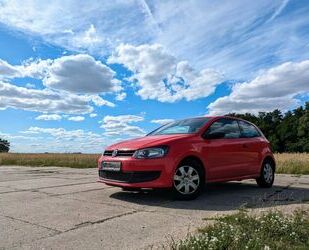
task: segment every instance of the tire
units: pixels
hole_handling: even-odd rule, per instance
[[[204,187],[205,183],[204,173],[203,168],[197,161],[189,160],[191,161],[183,162],[175,171],[173,177],[173,188],[172,190],[174,198],[182,200],[191,200],[196,198],[200,194]]]
[[[259,187],[265,188],[269,188],[272,187],[274,181],[275,175],[275,168],[274,164],[270,161],[264,161],[261,170],[260,177],[257,178],[256,181]]]

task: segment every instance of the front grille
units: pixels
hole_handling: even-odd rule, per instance
[[[107,171],[99,170],[99,176],[104,179],[113,181],[129,183],[135,183],[151,181],[157,179],[160,175],[160,171],[145,171],[125,172],[121,172]]]
[[[135,152],[135,150],[118,150],[116,156],[114,157],[129,157],[133,156],[133,155]],[[113,150],[105,150],[103,155],[106,156],[112,156]]]

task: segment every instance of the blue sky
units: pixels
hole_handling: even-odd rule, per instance
[[[43,1],[0,1],[0,137],[8,139],[11,143],[13,152],[101,152],[105,146],[120,140],[141,136],[162,124],[174,119],[211,114],[218,114],[269,111],[276,109],[289,110],[309,100],[309,4],[307,0],[255,1],[160,1],[138,0],[96,1],[54,1],[50,3]]]

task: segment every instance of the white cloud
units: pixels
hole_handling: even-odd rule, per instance
[[[132,115],[126,115],[112,116],[108,115],[103,118],[101,128],[103,128],[105,131],[104,135],[109,136],[122,136],[126,135],[131,136],[140,136],[145,134],[145,131],[141,128],[137,126],[131,125],[129,124],[133,123],[140,122],[144,120],[144,117],[140,116]]]
[[[44,79],[48,73],[50,68],[52,65],[54,61],[51,59],[41,60],[43,59],[35,59],[31,58],[29,59],[24,61],[19,65],[14,65],[15,69],[19,70],[19,75],[15,77],[20,77],[20,78],[27,77],[39,79]],[[15,78],[14,77],[10,77],[13,78]]]
[[[260,0],[253,3],[240,0],[214,2],[210,0],[182,1],[177,0],[163,1],[141,1],[129,0],[76,2],[72,0],[54,2],[51,8],[49,2],[43,1],[24,0],[22,6],[18,0],[1,1],[0,16],[0,22],[14,29],[21,30],[28,35],[36,35],[49,42],[66,48],[72,51],[90,51],[97,55],[108,55],[113,49],[121,43],[127,43],[137,45],[145,43],[161,43],[178,58],[189,60],[193,67],[200,70],[206,67],[213,68],[230,76],[240,79],[252,71],[262,67],[269,67],[285,61],[306,59],[309,55],[308,44],[308,34],[304,31],[309,23],[307,16],[309,7],[305,0],[298,4],[286,0],[278,1]]]
[[[49,59],[45,60],[28,60],[19,65],[11,65],[5,61],[0,60],[0,72],[2,72],[0,84],[0,109],[10,108],[21,109],[33,111],[60,113],[80,113],[82,114],[91,112],[94,108],[88,103],[92,102],[95,105],[100,107],[104,105],[115,108],[115,104],[102,98],[98,95],[93,95],[93,93],[98,94],[102,92],[117,92],[121,90],[120,81],[114,78],[114,72],[99,61],[88,55],[81,55],[65,56],[53,60]],[[27,88],[17,86],[6,81],[16,78],[24,78],[26,77],[42,80],[43,84],[48,87],[44,89],[35,89],[36,85],[29,83],[25,84]]]
[[[40,120],[51,121],[51,120],[56,121],[56,120],[60,120],[63,118],[60,115],[56,114],[44,114],[42,115],[41,115],[35,118],[36,120]]]
[[[25,88],[35,89],[36,85],[31,83],[27,83],[25,86],[27,87]]]
[[[54,60],[51,66],[49,67],[47,76],[43,80],[43,84],[51,88],[64,90],[76,93],[80,93],[85,94],[93,93],[110,92],[119,91],[121,88],[118,81],[114,79],[115,72],[105,65],[98,61],[97,61],[91,56],[83,54],[78,54],[80,55],[64,56]]]
[[[89,97],[91,100],[95,105],[100,107],[103,106],[115,107],[115,104],[109,101],[105,100],[99,96],[98,95],[96,96],[94,95]]]
[[[153,31],[151,25],[148,25],[148,19],[143,12],[144,8],[137,1],[133,0],[99,1],[79,2],[71,0],[65,2],[59,1],[53,2],[52,8],[48,2],[43,1],[39,2],[30,0],[24,0],[22,6],[18,0],[2,1],[0,11],[0,22],[26,33],[40,36],[45,40],[54,44],[62,46],[71,50],[82,50],[95,51],[99,53],[105,53],[116,44],[122,41],[130,43],[138,40],[145,43],[152,35]]]
[[[86,131],[81,129],[73,130],[68,130],[64,128],[49,128],[35,127],[31,127],[26,130],[19,133],[22,135],[13,135],[7,134],[5,138],[7,138],[11,143],[12,151],[15,152],[71,152],[97,153],[101,153],[104,147],[114,142],[105,137],[100,134],[95,133],[90,131]]]
[[[153,17],[159,25],[161,29],[155,41],[162,44],[180,58],[191,59],[190,63],[198,68],[210,67],[223,72],[227,76],[239,79],[246,77],[258,69],[273,66],[286,61],[307,59],[309,55],[309,50],[305,49],[308,45],[309,34],[302,32],[309,24],[307,16],[309,9],[308,4],[303,3],[296,6],[290,2],[291,6],[285,1],[273,1],[263,0],[252,2],[248,2],[241,0],[215,2],[202,0],[198,1],[183,1],[173,0],[171,1],[157,1],[151,5]],[[282,11],[287,7],[288,11]]]
[[[99,35],[94,25],[92,24],[91,24],[88,30],[85,31],[78,34],[72,38],[72,45],[77,48],[87,48],[91,51],[93,49],[98,45],[99,45],[103,42],[104,42],[103,38]]]
[[[117,63],[122,64],[134,73],[130,79],[137,82],[138,88],[137,94],[143,98],[141,99],[155,99],[162,102],[174,102],[181,99],[192,100],[207,96],[214,92],[215,88],[222,80],[222,76],[217,72],[211,69],[204,69],[200,71],[196,71],[191,67],[187,61],[181,61],[177,62],[176,58],[170,54],[159,44],[135,46],[126,44],[122,44],[116,49],[116,53],[108,59],[108,63]]]
[[[12,84],[0,81],[0,109],[12,108],[17,109],[22,109],[32,111],[42,112],[61,113],[67,113],[72,114],[77,113],[79,114],[90,113],[94,110],[89,104],[89,99],[88,97],[76,95],[74,94],[57,92],[47,89],[40,90],[36,89],[29,89],[22,87],[17,86]]]
[[[156,120],[151,120],[151,123],[155,123],[160,125],[164,125],[174,121],[174,119],[154,119]]]
[[[69,121],[80,122],[85,120],[85,117],[81,116],[73,116],[68,118]]]
[[[117,94],[115,98],[117,101],[122,101],[126,98],[127,94],[124,92],[120,92],[122,93]]]
[[[281,4],[268,20],[268,22],[269,22],[273,20],[277,17],[278,17],[288,4],[289,2],[289,0],[283,0]]]
[[[298,104],[297,95],[307,93],[309,92],[309,60],[298,62],[288,62],[267,70],[251,81],[237,84],[233,87],[231,94],[229,96],[221,97],[208,106],[210,114],[223,114],[232,112],[241,113],[247,112],[270,111],[275,109],[286,110]]]
[[[88,116],[91,118],[93,118],[97,117],[97,114],[96,113],[92,113]]]
[[[12,65],[0,59],[0,72],[4,73],[0,77],[5,78],[28,77],[40,79],[44,85],[50,88],[67,91],[80,94],[96,94],[110,92],[117,92],[123,89],[120,84],[120,81],[114,78],[115,72],[101,62],[96,60],[92,56],[85,54],[76,54],[78,55],[63,56],[54,60],[50,59],[43,60],[39,59],[35,60],[28,60],[19,65]]]
[[[20,75],[19,74],[19,70],[17,69],[16,68],[5,61],[1,59],[0,60],[0,78],[13,77]]]
[[[49,128],[33,127],[33,126],[28,129],[29,130],[23,131],[21,131],[25,134],[38,134],[43,133],[48,134],[54,137],[56,137],[60,139],[62,138],[66,140],[67,139],[71,139],[72,137],[77,138],[85,135],[85,133],[84,131],[80,129],[76,130],[67,130],[64,128]],[[89,135],[93,134],[91,133],[87,134]]]

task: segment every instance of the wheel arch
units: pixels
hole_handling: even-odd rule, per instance
[[[203,162],[198,156],[194,155],[188,155],[184,157],[178,162],[180,163],[178,163],[176,168],[180,166],[182,164],[186,162],[193,161],[197,161],[201,168],[201,171],[203,171],[204,181],[206,180],[207,171],[205,166]]]
[[[266,155],[268,156],[265,156],[262,162],[262,166],[265,162],[271,162],[273,164],[275,171],[276,169],[276,163],[274,157],[270,155]]]

